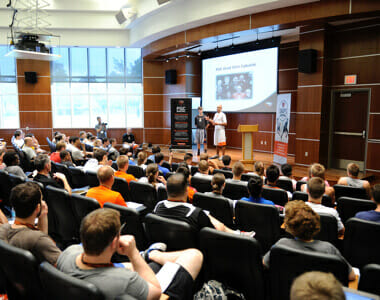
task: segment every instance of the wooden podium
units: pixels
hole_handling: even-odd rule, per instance
[[[253,156],[253,150],[254,138],[253,133],[258,131],[258,125],[239,125],[237,130],[242,133],[242,152],[243,160],[240,161],[243,163],[249,163],[253,164],[254,163]]]

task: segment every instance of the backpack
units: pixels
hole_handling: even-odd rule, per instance
[[[233,290],[229,288],[222,283],[219,282],[215,280],[211,280],[206,283],[204,283],[201,289],[194,295],[193,300],[236,300],[240,299],[241,300],[245,300],[245,299],[244,295]]]

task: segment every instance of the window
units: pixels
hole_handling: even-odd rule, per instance
[[[0,128],[19,128],[19,117],[18,96],[16,78],[16,60],[12,57],[6,57],[5,54],[9,52],[8,46],[0,46]]]
[[[129,48],[104,48],[62,47],[53,49],[53,53],[60,54],[62,58],[53,62],[51,67],[52,75],[53,127],[58,128],[91,128],[95,126],[97,116],[101,117],[103,121],[108,123],[108,128],[142,127],[143,112],[142,83],[142,72],[141,49]]]

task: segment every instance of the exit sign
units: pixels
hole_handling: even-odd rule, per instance
[[[344,84],[348,85],[352,85],[357,83],[357,75],[345,75],[344,78]]]

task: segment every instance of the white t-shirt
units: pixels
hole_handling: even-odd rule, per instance
[[[226,115],[222,112],[218,113],[217,112],[214,116],[213,121],[217,123],[227,123]],[[215,125],[215,130],[218,130],[225,129],[225,126],[219,125]]]
[[[316,213],[325,213],[334,216],[337,220],[338,232],[341,231],[344,227],[344,226],[337,211],[333,208],[327,207],[320,204],[318,204],[310,202],[306,202],[306,204],[310,206]]]

